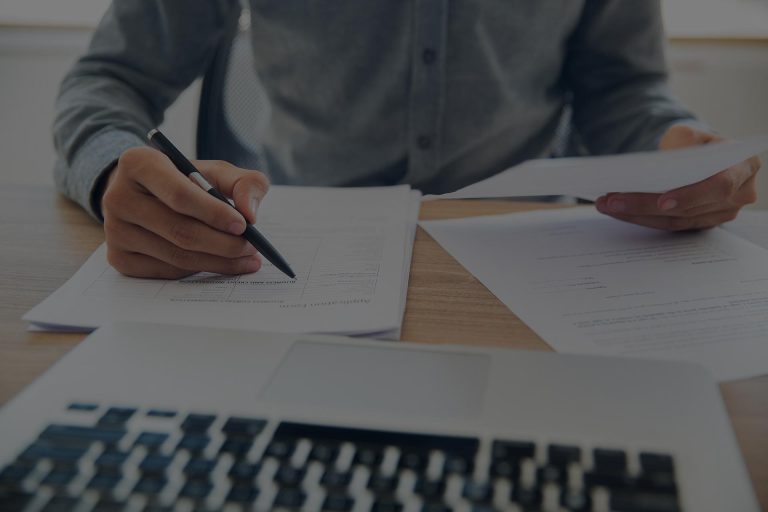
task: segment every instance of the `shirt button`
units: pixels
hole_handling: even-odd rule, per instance
[[[426,135],[420,135],[417,139],[417,144],[420,149],[425,150],[431,148],[432,144],[432,138]]]
[[[425,48],[422,53],[422,59],[423,63],[429,65],[435,62],[437,57],[437,54],[435,50],[431,48]]]

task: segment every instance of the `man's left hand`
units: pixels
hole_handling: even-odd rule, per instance
[[[700,182],[660,194],[646,193],[611,193],[601,197],[595,202],[598,211],[621,220],[653,228],[673,231],[696,230],[711,228],[736,218],[741,208],[756,201],[756,175],[761,166],[759,157],[753,157]],[[672,125],[663,136],[659,145],[660,150],[679,149],[692,146],[720,142],[722,137],[684,125]]]

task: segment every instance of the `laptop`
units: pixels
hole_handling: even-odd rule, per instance
[[[503,511],[526,512],[593,511],[597,512],[754,511],[759,510],[716,383],[704,370],[688,364],[465,347],[417,344],[143,324],[115,324],[99,329],[0,410],[0,509],[4,511],[141,511],[256,510],[386,512]]]

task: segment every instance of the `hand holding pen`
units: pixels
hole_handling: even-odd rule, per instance
[[[228,163],[215,161],[194,161],[196,168],[225,195],[233,198],[237,210],[210,195],[179,171],[169,158],[159,151],[146,147],[138,147],[124,151],[108,178],[101,203],[110,264],[123,274],[139,277],[176,279],[202,271],[226,274],[239,274],[257,271],[261,266],[261,258],[253,245],[242,237],[248,223],[255,223],[256,209],[269,188],[268,180],[262,173],[238,168]]]

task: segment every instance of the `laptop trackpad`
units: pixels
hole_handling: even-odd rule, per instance
[[[490,362],[487,356],[471,354],[447,353],[379,347],[310,343],[298,341],[293,346],[262,394],[262,398],[269,401],[300,405],[309,405],[357,412],[366,410],[377,413],[395,413],[416,416],[463,418],[475,417],[481,412]]]

